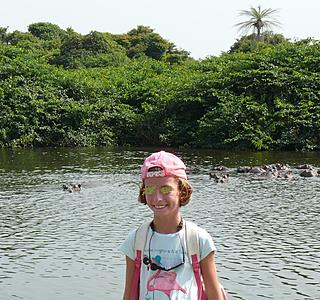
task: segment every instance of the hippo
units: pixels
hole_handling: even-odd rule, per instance
[[[210,178],[211,179],[212,179],[217,183],[227,183],[229,178],[229,174],[218,174],[210,172],[209,174]]]
[[[218,165],[220,166],[216,166],[211,169],[214,171],[228,171],[228,168],[224,166]]]
[[[279,173],[277,177],[279,178],[292,179],[293,177],[293,172],[291,170],[287,170],[289,171],[281,172]]]
[[[279,177],[279,172],[276,170],[266,170],[266,171],[262,173],[259,173],[257,174],[267,178]]]
[[[63,186],[62,186],[64,191],[68,191],[70,193],[76,192],[80,192],[82,188],[80,183],[76,184],[63,184]]]
[[[318,176],[318,174],[315,170],[311,169],[306,169],[304,170],[300,173],[301,178],[302,177],[313,177]]]
[[[289,170],[290,166],[286,164],[278,163],[277,163],[273,166],[279,171],[285,171]]]
[[[295,168],[300,169],[313,169],[313,166],[308,164],[301,164],[303,165],[299,165]]]
[[[251,167],[247,166],[239,166],[236,171],[238,173],[248,173],[251,169]]]
[[[255,166],[257,167],[252,167],[249,171],[249,173],[257,174],[261,174],[267,171],[261,167],[259,167]]]

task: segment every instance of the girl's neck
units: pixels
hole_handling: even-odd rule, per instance
[[[165,217],[161,217],[161,218],[154,216],[153,223],[154,229],[156,232],[165,234],[174,233],[178,231],[178,228],[181,221],[181,217],[180,214],[174,217],[171,216],[167,218]]]

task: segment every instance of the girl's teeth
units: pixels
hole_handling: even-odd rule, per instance
[[[164,208],[166,206],[155,206],[155,208]]]

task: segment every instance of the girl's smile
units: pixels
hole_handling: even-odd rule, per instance
[[[165,205],[156,205],[154,206],[156,209],[160,209],[166,207]]]

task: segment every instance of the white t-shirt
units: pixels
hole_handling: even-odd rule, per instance
[[[144,251],[143,257],[151,258],[153,262],[167,269],[171,268],[180,264],[183,260],[183,251],[185,255],[185,263],[182,265],[170,271],[158,270],[154,271],[142,262],[140,277],[140,296],[139,300],[193,300],[197,299],[198,291],[192,267],[187,252],[185,234],[185,228],[176,233],[170,234],[161,234],[153,231],[149,228]],[[199,227],[200,260],[204,259],[211,251],[215,252],[216,249],[210,234],[205,230]],[[120,247],[121,252],[133,260],[135,259],[135,252],[134,248],[136,229],[130,232],[127,238]]]

